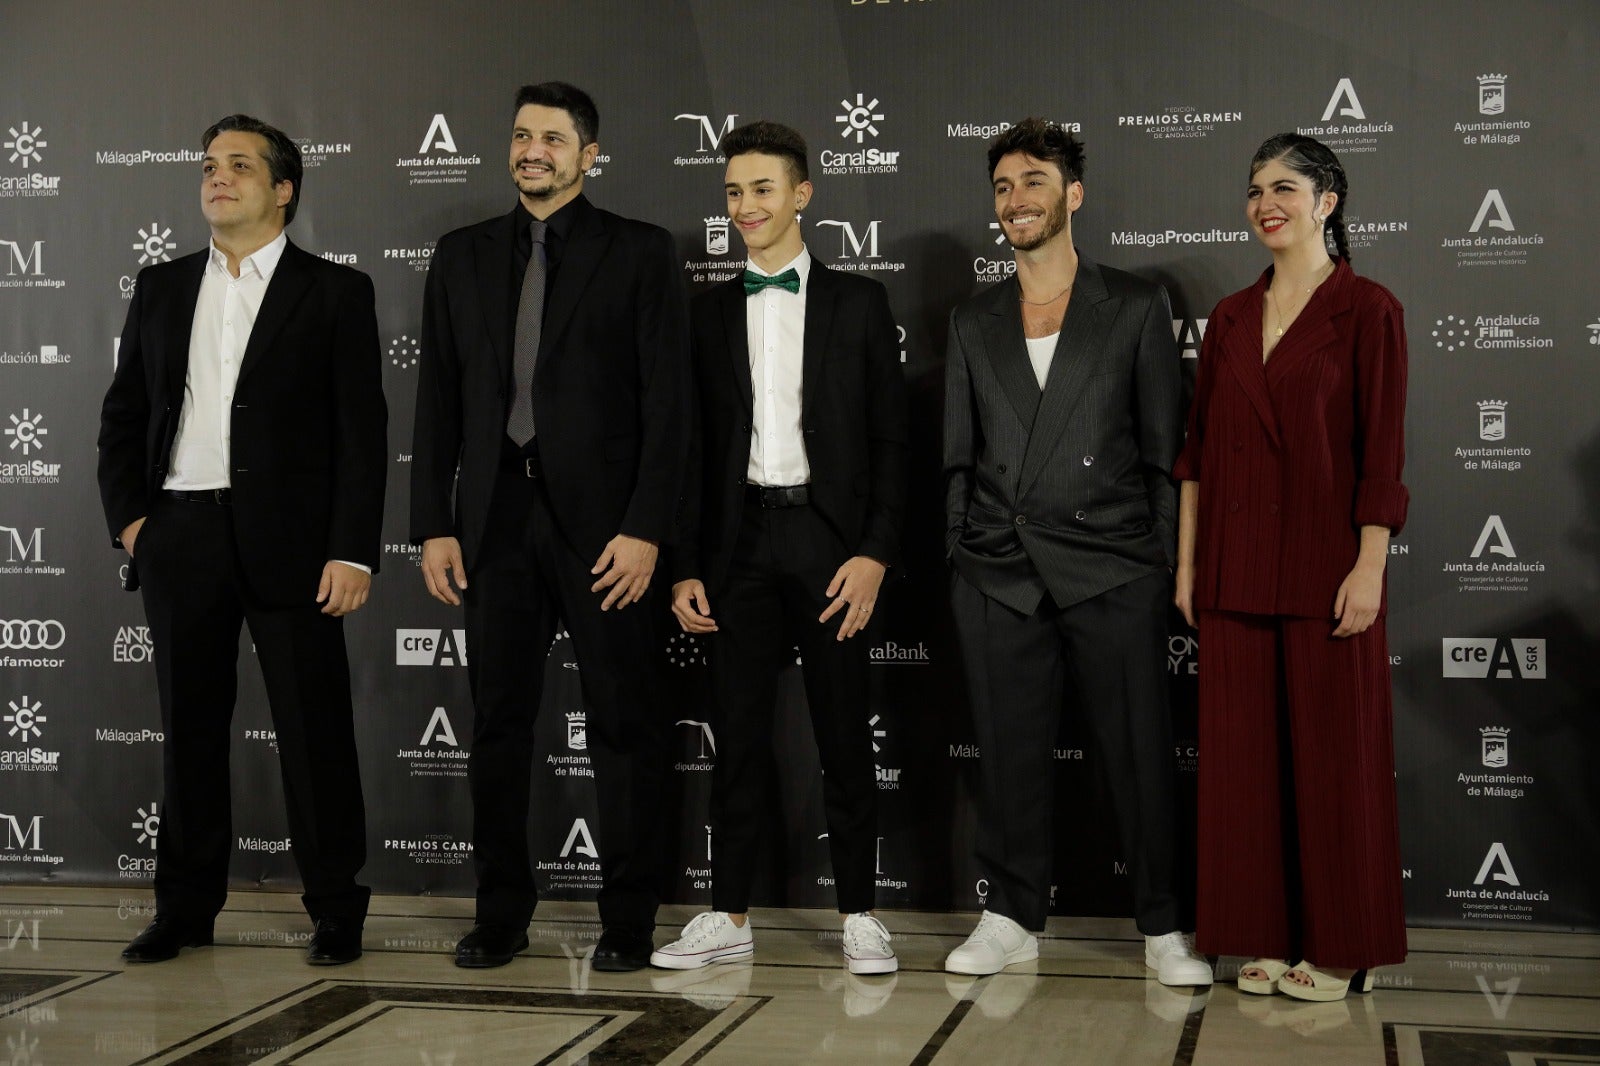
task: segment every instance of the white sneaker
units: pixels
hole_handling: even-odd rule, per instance
[[[1210,986],[1213,981],[1213,971],[1204,957],[1195,955],[1192,934],[1174,931],[1161,936],[1145,936],[1145,963],[1147,967],[1156,970],[1159,983],[1170,986]]]
[[[842,941],[849,972],[853,974],[883,974],[896,972],[899,962],[890,946],[890,935],[882,923],[874,916],[866,913],[855,913],[847,916],[844,923]]]
[[[653,952],[650,961],[652,966],[667,969],[692,970],[714,963],[750,958],[753,954],[753,934],[748,921],[744,927],[736,926],[726,912],[706,911],[696,916],[685,926],[679,939]]]
[[[1037,939],[1019,924],[1010,918],[985,910],[976,928],[966,941],[947,956],[944,967],[949,972],[976,975],[995,974],[1008,965],[1033,960],[1038,957]]]

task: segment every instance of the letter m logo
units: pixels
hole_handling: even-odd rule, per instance
[[[683,120],[690,120],[699,122],[700,131],[698,152],[703,153],[714,152],[719,149],[721,138],[734,128],[737,114],[728,114],[719,129],[714,125],[710,116],[686,113],[674,116],[674,121]]]
[[[880,258],[878,247],[878,227],[881,220],[874,220],[868,223],[863,234],[858,238],[851,222],[834,220],[820,220],[818,226],[835,226],[840,228],[842,236],[840,258]]]
[[[4,535],[8,541],[8,549],[7,561],[12,563],[23,562],[42,562],[42,527],[34,528],[30,537],[23,537],[23,529],[0,526],[0,535]]]
[[[26,251],[23,242],[0,240],[0,244],[10,248],[7,276],[14,276],[20,271],[24,276],[31,272],[36,276],[43,276],[42,263],[42,240],[33,242],[31,250]]]
[[[6,849],[41,851],[41,816],[35,815],[25,828],[15,815],[0,813],[0,821],[6,822]]]

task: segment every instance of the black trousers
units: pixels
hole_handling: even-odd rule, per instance
[[[795,647],[799,647],[806,693],[823,772],[823,795],[839,910],[847,914],[873,909],[876,863],[876,780],[867,692],[867,649],[862,632],[844,642],[835,640],[844,612],[821,624],[816,620],[830,602],[824,592],[850,552],[833,528],[810,506],[770,509],[746,503],[727,581],[710,600],[711,615],[719,624],[708,645],[716,747],[711,806],[713,909],[736,913],[747,910],[771,762],[777,675]]]
[[[229,506],[158,498],[135,543],[143,598],[152,638],[165,736],[160,830],[157,836],[155,890],[158,913],[209,921],[225,903],[232,836],[229,772],[230,725],[237,692],[237,660],[241,623],[248,623],[261,667],[276,735],[292,850],[304,886],[303,903],[312,917],[362,922],[371,891],[354,880],[366,859],[365,819],[353,725],[349,670],[341,620],[322,614],[318,605],[272,609],[256,602],[243,583]]]
[[[547,653],[560,625],[571,635],[587,712],[588,752],[594,764],[598,822],[595,835],[603,883],[597,901],[604,926],[653,931],[660,886],[659,802],[665,762],[665,710],[656,681],[660,648],[653,616],[654,585],[642,602],[602,613],[603,595],[591,592],[595,559],[580,555],[559,532],[543,480],[527,478],[519,465],[506,464],[497,480],[482,546],[464,594],[469,676],[475,709],[469,780],[473,804],[474,861],[478,880],[477,921],[523,929],[530,921],[538,896],[530,858],[528,828],[535,722],[542,696]]]
[[[1088,722],[1097,756],[1104,762],[1133,884],[1136,920],[1141,933],[1156,936],[1179,928],[1182,917],[1174,888],[1174,819],[1173,746],[1164,651],[1170,576],[1156,572],[1068,608],[1058,608],[1047,598],[1032,616],[1024,616],[986,596],[958,573],[953,580],[952,607],[969,682],[974,723],[980,751],[976,858],[989,883],[988,908],[1034,930],[1043,929],[1048,912],[1053,852],[1053,755],[1064,702]]]

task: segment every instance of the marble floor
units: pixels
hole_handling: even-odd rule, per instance
[[[542,903],[525,953],[504,969],[466,972],[451,965],[449,950],[470,923],[471,901],[447,898],[374,897],[361,961],[338,968],[310,968],[302,962],[309,926],[293,895],[236,891],[216,926],[216,945],[162,964],[128,968],[117,952],[151,917],[148,893],[0,885],[0,1065],[297,1063],[309,1066],[601,1063],[1100,1064],[1225,1064],[1292,1061],[1297,1066],[1559,1066],[1600,1062],[1600,936],[1412,930],[1409,963],[1381,973],[1374,994],[1328,1005],[1243,996],[1227,983],[1199,993],[1164,988],[1146,975],[1135,929],[1123,920],[1052,920],[1037,961],[982,980],[945,975],[941,959],[970,930],[971,916],[885,911],[903,967],[887,978],[855,978],[841,964],[836,915],[818,911],[758,910],[755,961],[689,972],[594,973],[587,960],[599,932],[592,905]],[[662,933],[692,916],[689,907],[664,911]],[[1223,959],[1218,972],[1232,977],[1240,960]]]

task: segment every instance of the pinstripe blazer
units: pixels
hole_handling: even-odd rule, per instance
[[[1169,474],[1181,443],[1182,425],[1180,366],[1167,295],[1161,286],[1080,257],[1078,271],[1045,386],[1041,391],[1027,354],[1019,306],[1020,284],[1013,278],[959,305],[951,315],[947,352],[944,439],[947,556],[960,574],[986,594],[1019,612],[1032,613],[1047,593],[1058,606],[1070,606],[1175,563],[1176,490]]]
[[[1331,618],[1337,590],[1358,558],[1360,526],[1383,525],[1398,533],[1406,519],[1410,493],[1402,482],[1407,355],[1402,307],[1383,286],[1358,276],[1344,259],[1318,290],[1262,364],[1262,300],[1273,273],[1270,267],[1252,286],[1222,300],[1212,314],[1202,344],[1186,444],[1176,465],[1176,477],[1200,483],[1194,603],[1197,608],[1316,618]]]

